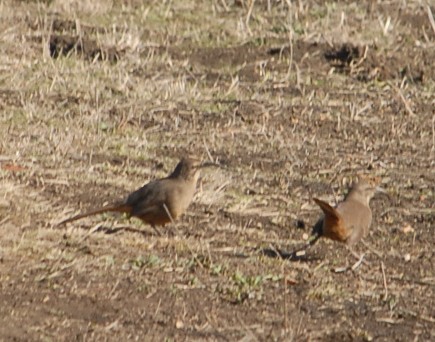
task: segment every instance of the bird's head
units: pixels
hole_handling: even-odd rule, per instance
[[[216,163],[206,162],[202,163],[200,159],[192,156],[187,157],[183,157],[179,162],[174,170],[170,176],[170,178],[181,178],[187,180],[192,180],[196,182],[198,180],[201,169],[206,167],[215,166],[220,166]]]
[[[357,182],[353,184],[349,192],[348,196],[352,196],[353,198],[358,200],[368,205],[370,201],[377,192],[386,194],[386,190],[377,185],[380,183],[380,179],[376,178],[371,178],[359,176]]]

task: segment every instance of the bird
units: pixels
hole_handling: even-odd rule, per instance
[[[328,238],[343,243],[349,247],[354,245],[367,235],[372,221],[372,212],[369,205],[370,201],[376,192],[387,193],[384,189],[369,181],[359,177],[359,181],[353,184],[342,202],[338,203],[337,207],[333,207],[326,202],[317,198],[313,198],[314,202],[320,207],[323,213],[314,226],[310,237],[305,245],[291,252],[287,252],[276,248],[271,249],[267,248],[262,250],[262,253],[271,256],[279,256],[284,259],[297,260],[301,259],[300,253],[312,246],[322,237]]]
[[[89,211],[72,217],[62,221],[57,225],[62,225],[71,222],[90,216],[106,212],[116,212],[125,213],[130,217],[137,217],[145,223],[150,225],[158,233],[160,233],[156,226],[161,226],[174,221],[184,213],[190,204],[194,195],[201,168],[209,166],[218,166],[218,164],[212,163],[202,163],[194,157],[183,157],[178,163],[173,171],[167,177],[155,180],[150,182],[128,195],[124,200]]]
[[[317,198],[313,198],[314,202],[323,210],[323,215],[315,224],[312,231],[313,240],[312,245],[318,238],[323,237],[344,243],[348,246],[353,246],[368,234],[372,219],[372,212],[369,204],[376,192],[381,192],[385,193],[385,190],[366,180],[360,179],[357,183],[353,184],[344,200],[335,207],[333,207],[326,202]]]

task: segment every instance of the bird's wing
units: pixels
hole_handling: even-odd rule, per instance
[[[167,191],[165,191],[164,180],[158,180],[149,183],[140,188],[129,195],[126,201],[126,203],[132,207],[131,216],[138,216],[142,213],[147,211],[150,207],[162,206],[167,200]]]

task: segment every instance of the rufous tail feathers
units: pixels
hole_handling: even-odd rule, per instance
[[[340,216],[336,209],[331,206],[326,202],[316,198],[312,198],[315,202],[322,210],[326,216],[330,216],[331,219],[334,218],[338,221],[339,219],[340,221]]]
[[[325,216],[323,220],[322,231],[323,236],[327,237],[331,239],[344,242],[348,237],[349,235],[342,217],[338,211],[327,203],[317,198],[312,199],[316,202],[322,210]]]

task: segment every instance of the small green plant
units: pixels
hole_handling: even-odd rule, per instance
[[[161,261],[159,257],[155,255],[150,255],[146,257],[142,256],[138,256],[137,258],[128,260],[129,261],[122,266],[123,270],[128,270],[130,269],[134,270],[138,270],[144,267],[153,267],[161,263]]]
[[[238,271],[236,271],[232,277],[232,286],[227,290],[227,294],[230,298],[230,301],[236,304],[242,303],[249,299],[255,299],[259,300],[262,296],[262,290],[261,286],[264,280],[263,276],[249,276],[245,275]]]

